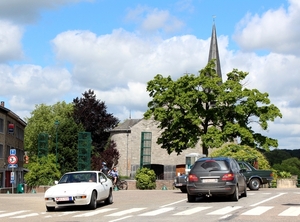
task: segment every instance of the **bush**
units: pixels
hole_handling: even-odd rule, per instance
[[[145,168],[138,169],[138,170],[135,177],[136,181],[136,186],[137,188],[142,190],[149,189],[155,189],[156,187],[156,175],[154,171],[148,168],[144,167]]]
[[[224,144],[222,147],[215,150],[210,154],[211,157],[224,156],[226,156],[234,158],[239,161],[243,161],[248,162],[253,165],[255,159],[256,160],[257,160],[259,165],[259,169],[270,169],[270,166],[267,159],[266,159],[264,155],[255,148],[249,147],[249,146],[231,143],[227,143],[229,144]]]

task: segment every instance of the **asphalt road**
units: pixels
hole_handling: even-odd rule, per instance
[[[176,222],[187,221],[262,221],[300,221],[300,189],[285,189],[263,188],[258,191],[248,191],[248,197],[244,198],[240,198],[238,202],[229,201],[225,198],[200,198],[194,203],[187,203],[186,194],[182,193],[178,190],[139,190],[113,191],[114,202],[111,206],[100,203],[96,210],[89,210],[85,208],[59,208],[54,212],[47,212],[44,204],[43,193],[15,194],[0,194],[0,221],[27,221],[31,222],[40,221],[47,221],[51,222],[56,221],[100,221],[115,222],[119,221],[123,222],[158,221]]]

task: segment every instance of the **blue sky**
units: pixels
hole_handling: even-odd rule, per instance
[[[109,111],[122,121],[130,116],[134,118],[141,118],[146,110],[149,97],[146,91],[146,84],[157,74],[170,75],[175,79],[187,72],[196,73],[206,65],[207,61],[213,19],[216,25],[223,79],[226,79],[226,74],[234,68],[250,73],[245,83],[247,88],[256,88],[262,92],[268,92],[271,100],[282,112],[283,118],[271,123],[267,132],[260,132],[279,140],[279,149],[299,149],[300,119],[298,114],[300,110],[299,86],[300,78],[299,72],[300,56],[299,50],[300,42],[300,0],[266,0],[262,1],[244,0],[163,0],[139,1],[107,0],[0,0],[0,100],[5,102],[5,106],[10,109],[22,118],[29,117],[36,104],[44,103],[50,105],[60,101],[72,102],[73,98],[78,97],[86,90],[93,89],[99,99],[105,102]]]

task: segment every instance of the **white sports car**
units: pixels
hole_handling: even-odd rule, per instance
[[[55,207],[64,206],[70,206],[87,205],[91,209],[97,209],[97,202],[103,201],[107,204],[113,204],[113,195],[112,197],[113,186],[112,182],[106,175],[99,171],[77,171],[75,172],[70,172],[63,175],[59,181],[55,181],[55,185],[51,187],[46,191],[44,196],[46,205],[47,211],[54,211]]]

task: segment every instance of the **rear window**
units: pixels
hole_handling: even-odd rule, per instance
[[[199,161],[195,163],[193,169],[197,170],[198,171],[228,171],[229,169],[228,163],[227,162],[222,160],[218,161],[214,160],[206,160],[204,161]]]

